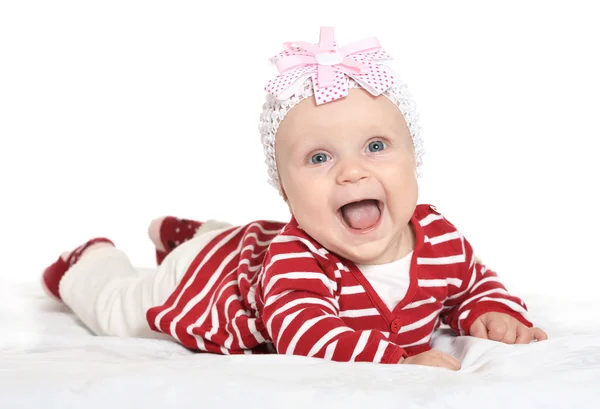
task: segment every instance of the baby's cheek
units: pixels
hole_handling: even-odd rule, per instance
[[[387,191],[388,205],[402,214],[412,214],[416,205],[418,197],[418,184],[414,176],[400,175],[392,179],[386,188]]]
[[[315,223],[326,217],[326,204],[327,202],[324,191],[317,186],[306,183],[302,185],[297,185],[293,196],[290,196],[292,207],[295,214],[294,215],[299,222],[303,221],[305,223]]]

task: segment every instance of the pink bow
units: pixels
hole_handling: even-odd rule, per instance
[[[392,59],[382,48],[376,38],[368,38],[340,48],[336,46],[334,39],[334,29],[330,27],[322,27],[320,33],[320,40],[318,45],[313,45],[306,42],[290,42],[284,43],[284,51],[270,59],[277,65],[280,75],[266,83],[265,90],[280,99],[286,99],[295,93],[308,77],[312,77],[316,100],[318,105],[345,97],[348,93],[348,77],[352,78],[370,93],[376,96],[382,93],[394,84],[393,73],[376,62]]]

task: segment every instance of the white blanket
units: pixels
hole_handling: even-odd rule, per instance
[[[379,365],[359,363],[337,363],[292,356],[239,356],[227,357],[193,353],[170,341],[108,338],[93,336],[61,305],[46,296],[36,283],[0,282],[0,408],[58,408],[113,409],[135,407],[147,409],[163,408],[305,408],[479,408],[600,408],[600,322],[597,317],[599,309],[593,302],[522,294],[537,324],[548,332],[550,339],[544,342],[512,346],[466,337],[455,337],[442,330],[434,339],[434,348],[451,353],[463,361],[461,372],[407,365]]]

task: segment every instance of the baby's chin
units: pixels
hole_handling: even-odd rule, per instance
[[[331,220],[312,221],[312,223],[305,223],[307,227],[301,226],[304,231],[330,252],[357,264],[382,264],[394,261],[398,252],[399,238],[402,232],[392,221],[388,213],[383,211],[380,221],[372,228],[362,232],[358,232],[350,228],[335,215]]]
[[[348,245],[342,240],[332,240],[326,248],[339,256],[356,264],[370,265],[377,264],[383,264],[391,262],[395,260],[395,252],[390,256],[390,246],[387,240],[382,239],[378,240],[368,241],[360,244]]]

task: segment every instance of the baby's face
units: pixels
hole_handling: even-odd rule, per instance
[[[349,96],[317,107],[314,98],[307,98],[292,109],[281,123],[276,136],[276,156],[280,179],[290,210],[303,230],[329,250],[356,263],[367,264],[379,264],[393,261],[406,254],[412,246],[413,236],[409,222],[416,205],[418,193],[415,156],[412,139],[403,117],[397,107],[384,96],[374,97],[360,89],[350,89]]]

